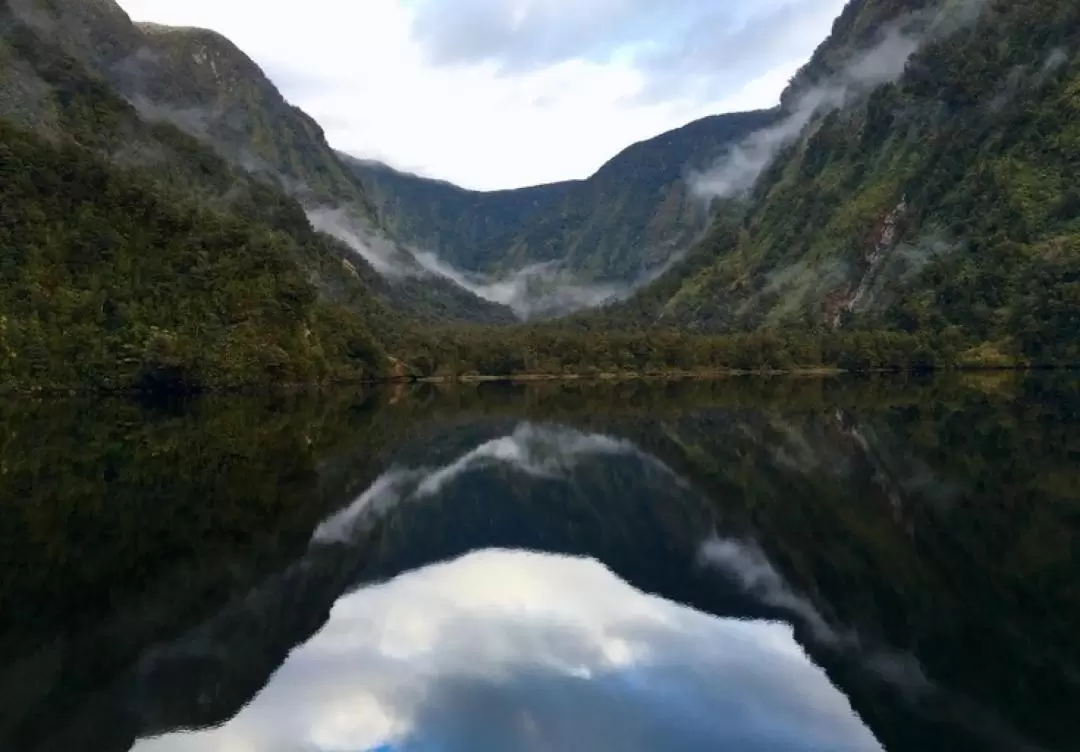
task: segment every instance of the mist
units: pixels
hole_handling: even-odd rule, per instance
[[[308,218],[316,230],[326,233],[345,243],[383,275],[391,279],[409,277],[417,278],[434,277],[445,279],[486,301],[509,307],[520,320],[560,316],[626,299],[664,273],[684,255],[677,252],[659,267],[642,271],[638,277],[628,282],[585,283],[581,281],[560,261],[533,264],[501,276],[489,275],[458,269],[432,252],[404,246],[361,226],[342,209],[315,208],[308,210]]]
[[[430,273],[453,281],[482,299],[507,306],[522,320],[559,316],[624,300],[663,274],[682,257],[677,253],[660,267],[644,271],[635,279],[629,282],[586,283],[581,281],[559,261],[533,264],[501,277],[490,277],[460,271],[447,264],[432,253],[413,251],[414,258]]]
[[[350,218],[344,209],[315,208],[306,210],[308,219],[314,229],[327,234],[344,243],[373,267],[379,273],[390,278],[416,275],[417,270],[408,268],[411,259],[390,241],[374,233],[366,231]]]
[[[893,24],[875,46],[851,59],[839,73],[799,94],[792,107],[777,124],[753,133],[734,146],[711,169],[691,174],[688,180],[692,193],[703,199],[732,198],[747,194],[782,150],[797,141],[807,128],[825,114],[843,108],[878,87],[899,80],[912,56],[929,40],[942,38],[976,21],[987,0],[953,0],[935,10],[912,15]]]
[[[400,503],[417,501],[437,495],[448,485],[468,473],[502,465],[535,478],[564,479],[585,459],[606,455],[635,455],[645,462],[656,465],[658,461],[640,451],[631,443],[599,434],[588,434],[561,427],[522,423],[509,434],[486,442],[444,465],[436,467],[393,468],[378,478],[369,489],[348,506],[323,522],[314,533],[313,544],[346,543]]]
[[[855,630],[833,626],[809,599],[797,593],[774,567],[766,555],[755,542],[714,536],[703,544],[699,552],[699,563],[722,573],[764,604],[786,613],[795,621],[809,630],[816,642],[835,651],[858,655],[861,664],[879,678],[914,696],[930,690],[932,686],[920,664],[909,653],[868,645]]]
[[[704,543],[699,553],[699,559],[702,563],[719,570],[730,576],[747,592],[758,598],[764,603],[796,617],[811,630],[816,640],[832,645],[855,642],[853,636],[832,627],[810,601],[794,592],[775,569],[764,553],[754,544],[737,540],[712,537]]]
[[[213,141],[216,149],[249,173],[271,175],[285,191],[305,204],[309,220],[315,229],[333,236],[347,245],[383,276],[391,280],[435,278],[446,280],[485,301],[507,307],[521,320],[560,316],[626,299],[665,272],[680,256],[676,255],[659,267],[643,269],[637,277],[628,281],[591,283],[583,281],[560,261],[536,264],[498,275],[483,274],[454,267],[432,251],[403,245],[361,219],[350,215],[350,208],[313,205],[316,200],[307,186],[280,173],[246,147],[224,146],[220,138],[212,138],[213,132],[220,129],[236,130],[242,123],[225,119],[227,112],[211,107],[174,108],[147,95],[162,62],[154,52],[144,47],[113,65],[112,73],[121,79],[129,100],[147,120],[170,122],[197,138]],[[205,61],[212,68],[213,60]]]

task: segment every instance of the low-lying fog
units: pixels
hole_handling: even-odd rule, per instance
[[[432,252],[405,247],[368,231],[349,219],[346,213],[340,210],[315,209],[307,212],[313,227],[344,242],[383,275],[389,277],[436,277],[448,280],[486,301],[507,306],[522,320],[562,315],[628,298],[637,290],[659,277],[679,259],[678,253],[660,267],[644,270],[634,280],[627,282],[587,283],[581,281],[559,261],[534,264],[501,276],[486,275],[456,268]]]

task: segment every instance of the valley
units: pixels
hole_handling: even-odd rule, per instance
[[[313,0],[298,5],[159,0],[0,0],[0,747],[7,752],[538,752],[771,750],[777,752],[1068,752],[1079,740],[1080,390],[1080,4],[1075,0],[758,0],[615,3]]]
[[[1076,118],[1080,9],[1065,0],[1020,4],[989,0],[852,0],[773,109],[710,116],[627,148],[586,179],[505,191],[473,192],[336,151],[317,122],[287,100],[253,60],[216,31],[135,23],[113,0],[5,0],[0,9],[1,216],[0,377],[12,389],[131,388],[192,390],[393,379],[676,373],[799,369],[892,370],[1076,365],[1080,358],[1080,207],[1069,179],[1080,163]]]

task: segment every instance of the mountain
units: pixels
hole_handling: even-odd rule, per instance
[[[78,384],[107,388],[137,387],[186,391],[267,381],[302,382],[332,378],[374,378],[386,372],[385,356],[371,329],[383,320],[378,302],[363,294],[353,310],[319,301],[316,289],[304,276],[301,258],[324,251],[317,241],[190,202],[180,202],[145,175],[120,171],[83,147],[70,142],[57,147],[38,136],[0,122],[0,270],[0,379],[6,386],[67,387]],[[372,315],[361,315],[364,304]]]
[[[1073,178],[1080,163],[1080,6],[1070,0],[1017,3],[1000,0],[953,0],[939,4],[916,0],[852,0],[837,21],[832,34],[792,82],[777,123],[739,144],[740,155],[760,159],[752,186],[739,186],[738,166],[722,160],[709,176],[723,207],[706,238],[682,265],[640,296],[593,319],[592,327],[631,321],[717,331],[794,327],[809,330],[884,330],[943,337],[960,348],[960,363],[1075,362],[1080,358],[1080,197]]]
[[[468,320],[496,323],[514,321],[511,311],[479,299],[448,281],[419,277],[388,280],[345,244],[313,229],[296,197],[308,201],[333,194],[359,216],[365,211],[363,190],[339,168],[334,179],[318,184],[320,161],[338,159],[317,133],[293,154],[287,151],[272,172],[250,173],[242,162],[244,120],[228,102],[238,92],[260,89],[274,107],[265,78],[239,52],[230,68],[224,58],[208,57],[207,68],[219,74],[220,94],[203,131],[177,127],[178,118],[150,119],[147,102],[192,105],[203,93],[197,72],[167,65],[167,50],[183,50],[187,39],[220,39],[203,31],[145,31],[131,23],[115,3],[95,0],[61,5],[42,1],[13,0],[0,3],[0,175],[0,268],[0,372],[7,387],[97,386],[190,389],[273,381],[379,378],[392,368],[381,342],[395,339],[404,327]],[[290,125],[311,122],[288,107],[275,119],[278,145]],[[134,79],[131,58],[152,62],[156,75],[138,67],[144,98],[123,82]],[[316,187],[286,192],[288,180],[301,178]],[[166,89],[167,81],[187,82],[187,92]]]
[[[210,144],[230,161],[254,172],[262,172],[313,200],[356,203],[360,209],[367,210],[366,197],[345,170],[326,142],[322,129],[305,113],[289,104],[256,64],[224,36],[208,30],[134,23],[113,0],[80,0],[63,4],[46,0],[7,0],[13,15],[32,32],[75,59],[133,105],[145,121],[168,121]]]
[[[45,0],[6,0],[0,7],[0,58],[5,60],[6,74],[0,81],[0,115],[54,139],[69,136],[94,149],[119,167],[154,171],[156,180],[214,206],[247,212],[266,202],[268,188],[288,195],[307,208],[337,209],[366,236],[378,237],[373,209],[363,189],[327,143],[321,128],[301,110],[289,104],[254,62],[227,39],[212,31],[134,23],[113,0],[84,0],[61,4]],[[304,271],[322,289],[355,286],[347,277],[360,277],[387,306],[427,319],[508,323],[515,319],[508,309],[483,301],[450,281],[427,274],[415,263],[412,273],[389,281],[374,271],[362,257],[339,242],[328,258],[311,258]],[[386,244],[406,265],[412,257]]]
[[[776,115],[772,110],[709,117],[627,148],[586,179],[512,190],[485,192],[469,191],[448,183],[399,172],[382,164],[352,159],[350,165],[373,199],[383,223],[403,242],[435,252],[445,261],[463,270],[504,275],[537,264],[555,262],[577,281],[634,282],[664,265],[692,244],[707,225],[707,203],[691,194],[690,179],[695,171],[707,167],[734,142],[772,123]]]
[[[503,192],[475,193],[342,156],[331,149],[316,123],[289,104],[249,57],[215,32],[134,24],[113,0],[1,0],[0,16],[0,372],[6,385],[188,388],[411,375],[646,372],[835,366],[851,369],[1080,364],[1080,196],[1072,178],[1080,161],[1080,7],[1066,0],[1014,4],[1000,0],[852,0],[773,111],[716,116],[629,148],[587,180]],[[503,324],[601,305],[600,310],[515,329],[464,328],[463,323]]]

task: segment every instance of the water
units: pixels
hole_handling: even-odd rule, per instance
[[[431,388],[281,398],[223,397],[169,404],[79,400],[3,403],[0,413],[0,749],[168,752],[431,752],[659,750],[906,751],[923,750],[1074,750],[1080,747],[1080,590],[1076,585],[1080,498],[1080,394],[1074,377],[998,375],[931,381],[745,380],[709,384]]]

